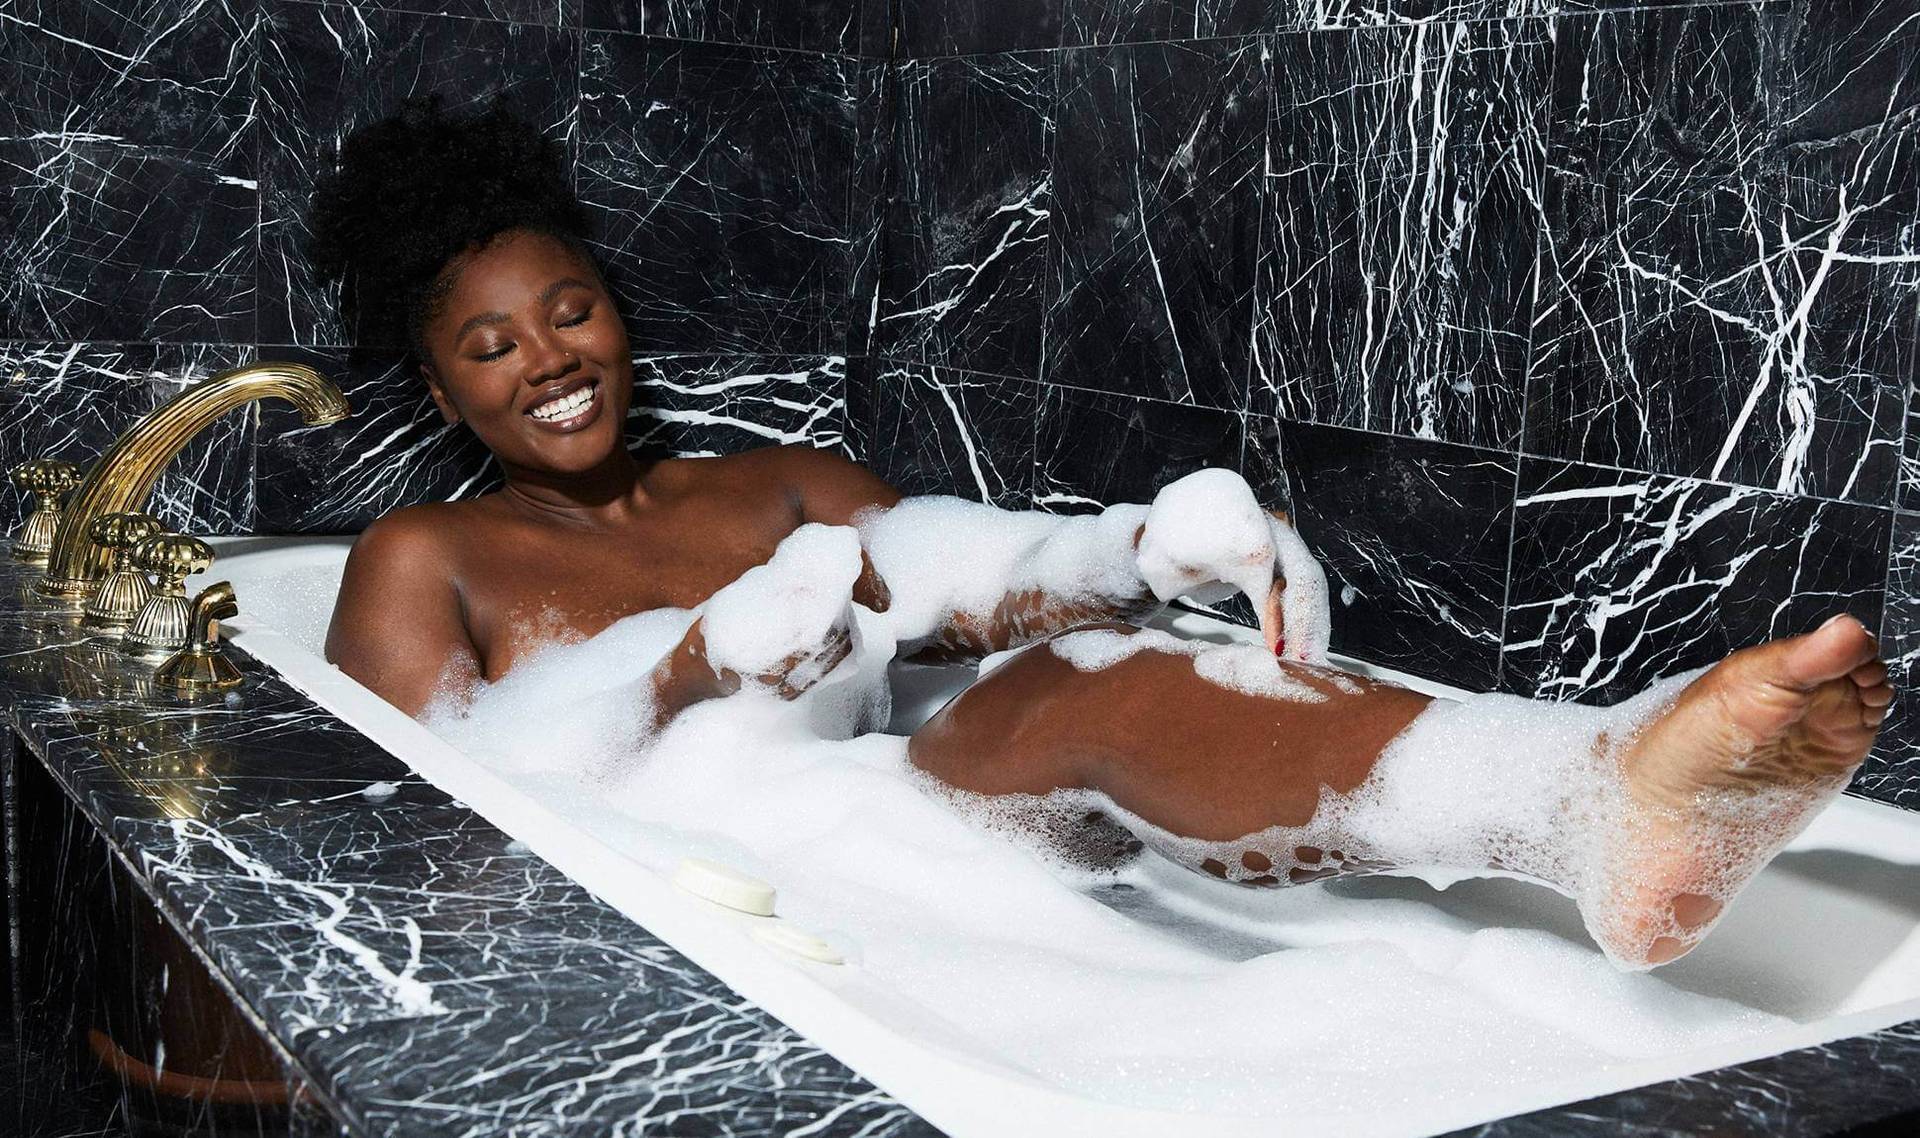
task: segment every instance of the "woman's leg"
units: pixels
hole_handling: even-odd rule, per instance
[[[1542,880],[1575,898],[1595,938],[1619,964],[1641,968],[1675,959],[1699,941],[1736,890],[1837,793],[1867,752],[1891,696],[1871,635],[1847,617],[1808,634],[1737,652],[1710,670],[1674,677],[1612,709],[1539,703],[1499,694],[1442,702],[1326,669],[1276,662],[1251,646],[1203,647],[1118,625],[1064,633],[1001,665],[931,719],[910,741],[913,764],[958,790],[985,795],[1096,792],[1136,837],[1195,869],[1251,885],[1282,884],[1386,867],[1508,870]]]

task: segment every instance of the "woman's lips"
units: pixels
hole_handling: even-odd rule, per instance
[[[589,396],[581,406],[560,419],[544,419],[534,415],[532,409],[525,413],[526,417],[541,429],[561,434],[577,432],[593,424],[601,413],[604,403],[600,380],[592,380],[586,387],[575,390],[588,392]]]

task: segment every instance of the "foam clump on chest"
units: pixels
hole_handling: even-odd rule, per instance
[[[727,668],[747,677],[777,669],[794,656],[819,648],[836,627],[843,622],[862,563],[859,536],[850,526],[803,525],[782,541],[769,562],[752,568],[713,595],[702,608],[707,656],[714,668]]]
[[[591,638],[573,643],[549,642],[529,652],[502,678],[465,690],[443,690],[421,715],[426,726],[458,748],[511,769],[563,768],[585,772],[630,755],[642,745],[651,719],[653,667],[680,641],[698,614],[684,609],[662,608],[626,616]]]

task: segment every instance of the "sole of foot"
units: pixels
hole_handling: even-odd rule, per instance
[[[1607,853],[1607,867],[1586,912],[1588,927],[1615,961],[1629,968],[1650,968],[1679,958],[1700,942],[1736,892],[1836,796],[1868,753],[1893,697],[1873,634],[1851,616],[1839,615],[1814,631],[1735,652],[1690,683],[1670,707],[1643,728],[1619,756],[1626,792],[1625,815]]]

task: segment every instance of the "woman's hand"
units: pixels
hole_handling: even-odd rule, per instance
[[[848,610],[843,609],[841,619],[822,632],[816,642],[797,649],[770,668],[743,678],[738,672],[723,666],[713,670],[721,695],[733,694],[748,682],[771,691],[783,700],[792,700],[811,688],[851,653],[852,641],[847,619]],[[697,623],[696,630],[704,632]]]
[[[1203,470],[1167,485],[1155,498],[1135,538],[1141,573],[1161,601],[1184,595],[1204,603],[1220,601],[1236,592],[1246,595],[1259,619],[1266,644],[1276,655],[1312,663],[1325,662],[1329,629],[1325,572],[1295,532],[1285,511],[1262,509],[1241,476],[1225,470]]]
[[[784,539],[769,562],[753,568],[709,598],[697,626],[712,673],[727,695],[749,684],[771,690],[784,699],[792,699],[812,687],[851,652],[851,603],[856,586],[872,592],[877,581],[862,551],[855,529],[809,522]]]
[[[1268,511],[1275,552],[1274,578],[1264,602],[1256,606],[1266,644],[1276,656],[1317,664],[1326,663],[1330,639],[1330,610],[1325,571],[1291,525],[1289,515],[1282,510]]]

